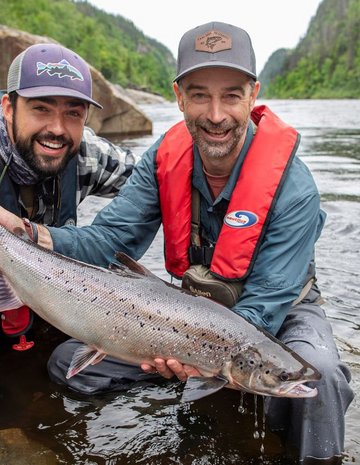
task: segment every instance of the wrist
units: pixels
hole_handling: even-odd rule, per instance
[[[37,224],[38,234],[38,244],[43,247],[50,250],[53,250],[53,243],[51,235],[49,231],[45,226]]]

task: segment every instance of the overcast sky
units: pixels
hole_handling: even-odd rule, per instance
[[[176,59],[178,43],[184,32],[198,25],[215,20],[234,24],[246,30],[251,36],[257,60],[257,72],[260,73],[267,60],[274,51],[280,48],[294,48],[306,33],[311,18],[315,15],[321,0],[256,0],[252,2],[248,0],[186,0],[175,2],[168,0],[89,0],[90,3],[107,12],[120,15],[132,21],[136,27],[146,35],[157,40],[169,48]]]

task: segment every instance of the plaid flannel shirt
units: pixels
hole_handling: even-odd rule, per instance
[[[137,163],[138,157],[129,150],[114,144],[103,138],[99,137],[89,128],[85,127],[79,152],[77,170],[77,206],[89,195],[93,195],[110,198],[116,195],[131,173],[135,164]]]

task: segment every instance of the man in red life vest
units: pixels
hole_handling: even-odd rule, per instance
[[[270,332],[318,369],[323,378],[311,385],[318,388],[318,396],[310,399],[266,398],[266,414],[270,427],[282,433],[287,443],[297,447],[299,460],[303,465],[341,463],[344,444],[344,415],[354,395],[349,385],[351,377],[348,369],[339,357],[330,325],[320,305],[320,293],[315,281],[314,247],[325,221],[325,214],[320,207],[320,196],[310,172],[297,155],[299,138],[297,132],[279,118],[266,106],[254,106],[261,85],[256,79],[255,57],[250,38],[244,30],[228,24],[213,21],[186,32],[179,43],[178,69],[173,89],[185,120],[172,127],[145,153],[119,196],[100,212],[90,227],[39,228],[38,239],[40,243],[61,253],[89,263],[106,266],[112,261],[114,251],[123,251],[137,260],[146,252],[162,222],[165,236],[165,265],[168,272],[182,280],[187,287],[222,301],[234,311]],[[48,367],[52,380],[84,393],[95,393],[126,388],[129,382],[144,379],[144,373],[138,368],[107,357],[100,363],[87,367],[76,376],[66,380],[67,370],[74,353],[81,343],[72,339],[57,347],[50,359]],[[175,376],[184,381],[197,370],[173,360],[155,359],[152,364],[143,364],[142,368],[150,377],[157,373],[166,378]],[[0,210],[0,221],[11,230],[16,224],[14,218]]]

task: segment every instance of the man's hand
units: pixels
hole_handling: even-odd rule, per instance
[[[173,376],[177,376],[178,379],[182,381],[186,381],[189,376],[200,376],[199,371],[195,368],[189,365],[184,365],[174,359],[165,360],[161,358],[157,358],[153,360],[153,364],[141,364],[141,369],[147,373],[158,373],[162,376],[167,379],[171,379]]]
[[[4,227],[14,234],[19,234],[19,232],[27,232],[25,227],[24,220],[7,210],[0,206],[0,225]],[[48,249],[53,250],[53,244],[51,236],[47,228],[41,225],[37,225],[37,238],[36,242],[40,245]]]
[[[14,214],[7,210],[2,207],[0,207],[0,225],[12,232],[15,233],[20,230],[24,231],[25,233],[25,228],[23,222],[23,220]]]

